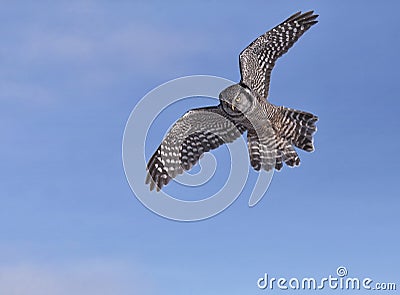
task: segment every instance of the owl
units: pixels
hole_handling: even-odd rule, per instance
[[[294,147],[309,152],[314,151],[313,135],[316,131],[317,116],[310,113],[272,104],[267,100],[268,96],[271,73],[277,59],[287,52],[302,35],[312,26],[317,23],[317,15],[312,11],[303,13],[298,12],[256,39],[239,54],[239,61],[241,78],[240,82],[224,89],[219,95],[219,105],[189,110],[171,128],[147,164],[147,171],[146,184],[150,184],[150,190],[156,188],[157,192],[172,179],[186,170],[190,170],[199,160],[203,154],[224,144],[232,142],[246,132],[250,163],[253,168],[258,171],[262,169],[269,171],[273,169],[280,170],[284,164],[293,167],[300,165],[300,159]]]

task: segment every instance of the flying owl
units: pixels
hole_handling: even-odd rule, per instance
[[[150,184],[150,190],[159,190],[177,175],[192,168],[199,160],[202,154],[218,147],[223,144],[232,142],[246,132],[251,167],[258,171],[262,169],[269,171],[273,169],[280,170],[284,163],[292,167],[300,165],[300,159],[294,147],[310,152],[314,150],[313,135],[317,131],[316,124],[318,117],[310,113],[271,104],[267,99],[269,90],[270,78],[271,73],[277,59],[287,52],[300,37],[312,26],[317,23],[317,17],[312,10],[305,13],[298,12],[274,28],[259,37],[240,53],[239,60],[241,79],[239,83],[228,87],[219,94],[220,105],[189,110],[171,128],[147,164],[147,171],[146,184]]]

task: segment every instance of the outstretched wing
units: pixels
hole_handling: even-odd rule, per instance
[[[243,126],[236,124],[229,119],[220,106],[195,109],[189,111],[175,123],[147,164],[147,171],[146,184],[150,184],[150,190],[153,190],[156,186],[157,192],[172,179],[177,175],[183,173],[183,170],[188,170],[197,163],[201,155],[206,152],[216,148],[225,143],[232,142],[242,134],[245,130]]]
[[[289,50],[298,39],[313,25],[317,23],[316,19],[319,15],[314,15],[312,11],[304,13],[298,12],[290,17],[282,23],[259,37],[240,53],[239,59],[241,75],[241,83],[247,86],[261,98],[267,98],[269,90],[270,78],[271,73],[277,59]]]

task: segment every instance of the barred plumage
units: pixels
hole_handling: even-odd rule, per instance
[[[173,125],[171,129],[149,161],[147,165],[148,172],[146,180],[146,184],[150,184],[150,190],[155,189],[160,190],[162,186],[168,184],[170,180],[185,170],[191,169],[198,161],[202,154],[218,147],[222,144],[231,142],[240,136],[245,130],[241,125],[233,122],[222,109],[220,105],[215,107],[210,107],[195,109],[189,111]]]
[[[283,137],[292,143],[297,147],[308,152],[314,151],[313,139],[312,135],[316,132],[317,128],[315,125],[318,119],[318,117],[310,113],[305,112],[283,107],[279,107],[281,111],[279,120],[281,121],[276,124],[280,124],[279,136]]]
[[[148,172],[146,182],[150,184],[150,189],[159,189],[177,175],[192,168],[199,160],[202,154],[216,148],[225,143],[231,142],[247,131],[248,150],[251,166],[256,170],[280,170],[284,163],[289,166],[297,166],[301,163],[294,146],[310,153],[314,150],[313,135],[316,131],[317,116],[307,112],[292,109],[273,105],[266,99],[269,91],[270,75],[277,59],[289,50],[304,32],[316,23],[317,16],[311,11],[305,13],[297,12],[282,23],[253,41],[239,56],[241,79],[239,83],[228,87],[220,93],[220,105],[213,107],[195,109],[188,112],[175,123],[147,164]]]
[[[317,23],[316,19],[319,15],[314,15],[312,11],[304,13],[298,12],[271,30],[262,35],[255,40],[245,49],[241,52],[239,58],[241,74],[241,83],[246,85],[261,99],[267,98],[269,90],[270,78],[271,73],[277,59],[287,52],[302,35],[313,25]]]
[[[272,134],[264,139],[265,140],[260,140],[259,135],[254,132],[254,130],[249,130],[247,136],[248,148],[250,159],[250,163],[253,168],[257,171],[261,169],[268,171],[272,170],[276,166],[277,150],[277,144],[274,135]]]

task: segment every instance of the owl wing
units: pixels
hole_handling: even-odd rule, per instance
[[[258,95],[259,98],[267,98],[269,90],[270,78],[271,73],[277,59],[287,52],[293,45],[310,27],[319,21],[314,20],[319,16],[313,14],[313,10],[305,13],[298,12],[271,30],[262,35],[255,40],[246,48],[240,53],[239,60],[241,76],[241,84],[245,85]]]
[[[167,134],[158,148],[150,159],[147,165],[147,171],[146,184],[150,184],[150,190],[153,190],[156,186],[157,192],[172,179],[177,175],[183,173],[183,170],[188,170],[197,163],[202,154],[216,148],[225,143],[232,142],[237,138],[246,130],[242,125],[236,124],[226,115],[220,105],[217,106],[195,109],[189,111],[174,124]]]

